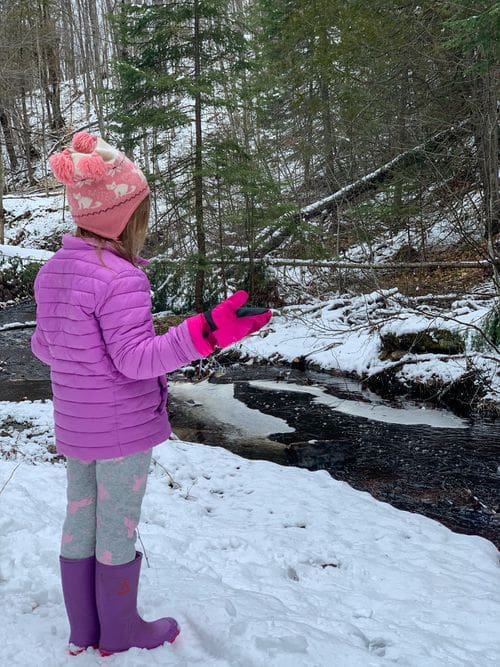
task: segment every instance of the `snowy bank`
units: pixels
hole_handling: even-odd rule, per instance
[[[396,663],[408,667],[489,667],[500,661],[498,553],[490,542],[476,537],[457,535],[432,520],[397,510],[332,479],[326,472],[311,472],[260,461],[247,461],[221,449],[171,440],[155,449],[140,534],[151,566],[143,570],[139,605],[146,618],[175,613],[183,630],[175,644],[148,652],[137,649],[107,659],[90,651],[76,659],[81,666],[101,664],[140,667],[151,665],[226,667],[373,667]],[[45,664],[54,667],[76,664],[66,653],[67,626],[58,577],[58,540],[65,507],[65,466],[45,453],[52,438],[49,402],[0,403],[1,445],[0,472],[1,505],[0,584],[4,639],[0,647],[1,665]]]
[[[500,404],[500,361],[493,352],[483,354],[473,350],[473,340],[494,300],[477,302],[473,298],[456,300],[448,307],[413,306],[410,299],[399,293],[396,288],[355,296],[344,294],[325,300],[316,300],[307,305],[287,306],[275,315],[267,328],[237,344],[233,348],[243,359],[291,363],[300,361],[304,364],[335,372],[351,374],[362,379],[370,378],[389,372],[401,391],[409,391],[427,386],[433,390],[458,385],[472,373],[479,389],[475,398]],[[397,337],[406,334],[431,333],[438,330],[455,335],[463,344],[463,354],[417,354],[410,349],[399,354],[395,359],[383,353],[383,338],[389,334]]]
[[[14,257],[26,260],[31,260],[37,262],[44,262],[51,258],[54,253],[50,251],[42,250],[35,248],[26,248],[19,246],[8,245],[0,244],[0,260],[5,257]]]
[[[57,243],[64,233],[70,231],[74,228],[69,213],[63,214],[64,202],[64,195],[60,191],[49,195],[38,194],[6,195],[3,202],[6,215],[5,235],[6,241],[12,245],[28,248],[51,248]]]

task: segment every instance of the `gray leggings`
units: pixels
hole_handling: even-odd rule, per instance
[[[61,554],[64,558],[75,559],[85,559],[95,554],[100,563],[115,565],[131,562],[135,557],[136,528],[139,522],[142,502],[144,496],[152,453],[150,449],[144,452],[116,459],[102,460],[87,462],[72,458],[67,458],[67,511],[62,535]]]

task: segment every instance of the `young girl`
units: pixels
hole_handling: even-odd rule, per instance
[[[149,186],[140,169],[119,151],[94,135],[79,131],[68,148],[50,158],[49,163],[57,179],[65,184],[70,209],[77,228],[76,236],[64,235],[62,248],[42,267],[36,278],[37,325],[32,341],[33,354],[51,367],[56,441],[57,450],[67,457],[67,512],[62,535],[60,566],[63,593],[70,626],[69,651],[74,655],[93,645],[106,655],[136,647],[151,649],[176,638],[180,630],[173,617],[146,622],[138,614],[136,606],[141,554],[135,550],[136,533],[153,447],[167,439],[171,431],[165,409],[167,389],[164,375],[256,331],[268,322],[272,312],[239,308],[247,301],[247,293],[239,291],[207,313],[194,315],[161,336],[155,336],[151,315],[150,284],[141,267],[148,263],[138,256],[146,235],[149,211]]]

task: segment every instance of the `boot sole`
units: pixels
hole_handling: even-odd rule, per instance
[[[130,647],[121,651],[108,651],[104,649],[100,648],[99,649],[99,650],[101,657],[109,657],[115,654],[124,652],[128,650],[130,649],[128,648],[135,648],[132,646]],[[167,640],[161,644],[157,646],[151,648],[157,648],[160,646],[162,646],[167,643],[172,644],[174,643],[180,633],[180,628],[179,628],[176,634],[171,640]],[[147,650],[151,650],[153,649],[149,649]]]
[[[79,655],[84,652],[89,648],[93,648],[95,650],[99,649],[98,644],[95,644],[90,646],[84,647],[80,647],[76,648],[76,646],[74,649],[68,648],[68,654],[71,656],[75,656]]]

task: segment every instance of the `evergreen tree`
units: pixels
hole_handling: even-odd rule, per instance
[[[489,244],[490,257],[496,267],[493,237],[500,232],[499,155],[498,106],[500,59],[500,3],[480,0],[472,5],[464,0],[452,0],[446,3],[450,15],[447,24],[451,34],[447,45],[461,56],[460,64],[463,77],[468,81],[470,94],[467,98],[467,105],[474,122],[479,171],[483,194],[484,234]],[[495,276],[500,291],[500,274],[497,266]]]
[[[190,183],[180,183],[174,169],[169,178],[159,182],[166,185],[169,195],[175,190],[182,207],[188,214],[194,211],[197,264],[195,287],[196,309],[204,309],[204,285],[206,269],[206,248],[205,209],[207,193],[205,166],[205,138],[210,129],[215,110],[230,107],[234,102],[221,94],[225,83],[233,71],[241,66],[245,43],[242,30],[238,24],[227,0],[180,0],[175,3],[154,3],[141,6],[123,3],[115,24],[122,46],[122,53],[116,64],[120,87],[114,95],[116,110],[116,128],[124,138],[124,147],[130,149],[154,129],[156,133],[155,157],[164,156],[169,150],[169,133],[191,129],[192,145],[188,158],[182,154],[183,171],[191,173]],[[185,206],[188,200],[194,201],[194,206]]]
[[[459,54],[445,45],[450,33],[445,21],[451,16],[447,3],[425,0],[419,4],[368,0],[346,3],[327,0],[257,0],[255,18],[259,40],[258,56],[262,64],[262,119],[283,161],[301,166],[296,171],[294,196],[298,204],[313,201],[342,187],[442,131],[461,124],[470,114],[468,103],[471,83],[463,76]],[[437,179],[448,181],[464,172],[470,157],[470,143],[455,141],[434,144],[429,152],[419,154],[413,165],[407,163],[404,170],[391,176],[383,187],[385,197],[377,200],[375,215],[393,229],[409,223],[416,204]],[[335,229],[339,248],[339,219],[335,212],[325,221],[325,236]],[[359,227],[364,232],[362,218]]]

